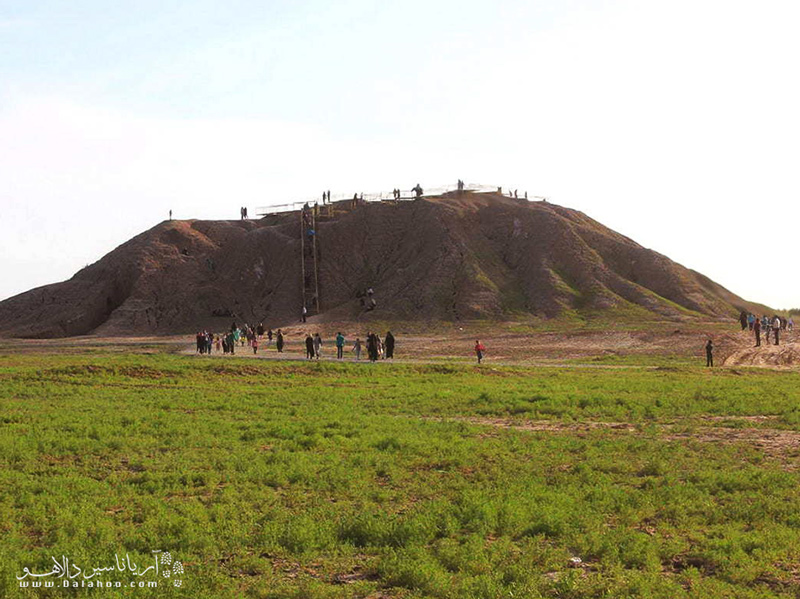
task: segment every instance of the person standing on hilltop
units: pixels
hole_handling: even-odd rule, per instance
[[[301,321],[302,323],[306,323],[307,311],[307,309],[305,305],[303,305],[301,315]]]
[[[478,364],[481,364],[485,350],[485,346],[478,340],[476,340],[474,349],[477,358]]]
[[[756,342],[755,347],[761,347],[761,321],[759,318],[755,318],[753,328]]]
[[[775,315],[772,320],[772,327],[774,339],[774,344],[779,346],[779,335],[781,327],[781,321],[779,317]]]
[[[706,367],[713,367],[713,344],[711,339],[709,339],[705,347],[706,353],[706,361],[707,359]]]

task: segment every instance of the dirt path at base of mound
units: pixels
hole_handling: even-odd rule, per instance
[[[767,428],[695,425],[697,421],[649,425],[655,426],[659,433],[659,438],[670,441],[695,441],[728,444],[745,444],[761,451],[767,456],[779,462],[784,469],[791,470],[800,469],[800,431]],[[425,418],[429,420],[439,422],[460,422],[496,428],[534,432],[571,433],[580,437],[591,431],[603,430],[621,434],[636,433],[639,429],[636,424],[620,422],[587,421],[579,422],[562,422],[546,420],[523,421],[494,418],[451,417],[453,418]],[[768,422],[776,418],[771,416],[730,416],[726,417],[699,417],[699,422],[736,421],[751,423]]]
[[[392,327],[397,341],[395,359],[427,362],[444,360],[468,364],[476,362],[473,349],[476,338],[486,346],[484,365],[534,365],[565,366],[573,364],[611,366],[648,365],[648,356],[654,357],[652,364],[662,364],[665,357],[677,364],[705,365],[704,344],[708,337],[714,339],[716,364],[728,366],[759,366],[771,368],[800,368],[800,334],[795,330],[782,336],[783,346],[765,345],[752,349],[752,334],[747,331],[719,330],[719,323],[655,323],[633,330],[612,327],[604,330],[514,331],[515,323],[487,324],[460,327],[440,325],[429,331],[417,323],[413,323],[414,328]],[[162,337],[82,337],[42,340],[0,339],[0,351],[12,353],[29,353],[55,351],[62,353],[77,353],[99,349],[124,353],[166,353],[195,354],[193,336],[175,335]],[[333,339],[339,330],[346,336],[345,360],[353,361],[352,344],[357,337],[364,339],[367,331],[376,327],[361,323],[310,323],[283,328],[287,348],[282,355],[276,352],[274,343],[269,347],[263,339],[256,357],[249,347],[237,346],[236,358],[302,359],[305,351],[303,341],[307,333],[321,332],[323,340],[323,359],[330,360],[335,354]],[[222,357],[215,349],[211,356]]]
[[[619,366],[633,363],[646,366],[647,356],[666,357],[688,363],[705,364],[704,343],[709,336],[713,338],[716,347],[715,360],[718,365],[763,366],[773,368],[800,368],[800,336],[795,331],[786,335],[786,344],[779,348],[798,347],[795,359],[788,358],[779,363],[765,359],[760,363],[729,363],[729,356],[735,356],[751,343],[749,332],[708,332],[701,326],[682,326],[645,330],[610,330],[518,333],[498,329],[454,331],[437,335],[425,335],[418,332],[406,334],[393,331],[397,339],[396,359],[417,361],[450,360],[475,363],[473,348],[477,338],[487,347],[483,361],[485,365],[547,365],[551,366],[590,365]],[[296,358],[304,354],[303,340],[307,332],[317,332],[316,326],[287,328],[285,335],[288,344],[284,355],[278,356],[273,344],[270,348],[262,344],[258,355],[284,358],[288,356]],[[348,340],[345,350],[345,358],[352,358],[351,347],[356,337],[364,338],[364,333],[352,325],[343,325],[338,328],[320,331],[323,339],[323,359],[336,354],[331,340],[340,329]],[[252,357],[252,351],[247,346],[236,350]],[[773,351],[774,346],[764,346],[765,353]],[[194,353],[195,347],[187,346],[186,353]]]

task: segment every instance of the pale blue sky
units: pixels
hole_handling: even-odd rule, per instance
[[[743,296],[780,307],[800,306],[800,283],[794,274],[798,152],[800,92],[793,76],[800,43],[794,30],[800,11],[793,1],[768,0],[755,4],[732,0],[599,0],[460,2],[451,1],[343,2],[62,2],[0,0],[0,199],[5,233],[0,237],[0,298],[64,278],[165,217],[171,207],[178,218],[237,218],[239,209],[316,196],[324,189],[345,193],[448,184],[457,179],[528,190],[584,212],[639,242],[704,273]],[[787,275],[764,273],[784,265]]]

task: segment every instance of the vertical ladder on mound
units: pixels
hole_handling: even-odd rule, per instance
[[[316,209],[303,207],[300,212],[301,261],[301,273],[303,289],[303,303],[309,314],[320,313],[319,290],[316,214]]]

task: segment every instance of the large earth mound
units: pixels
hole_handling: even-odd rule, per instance
[[[548,203],[513,199],[495,194],[461,193],[410,201],[369,203],[356,206],[344,201],[322,209],[316,224],[320,319],[447,320],[569,315],[678,320],[694,316],[735,317],[741,309],[763,311],[696,272],[689,270],[605,227],[580,212]],[[0,302],[0,335],[41,338],[87,334],[180,333],[201,329],[222,330],[233,320],[274,326],[297,320],[303,304],[304,282],[301,273],[301,220],[299,212],[271,215],[256,221],[166,221],[133,238],[65,282],[40,287]],[[375,308],[367,312],[362,304],[366,288],[374,289]],[[311,273],[313,262],[305,262]]]

